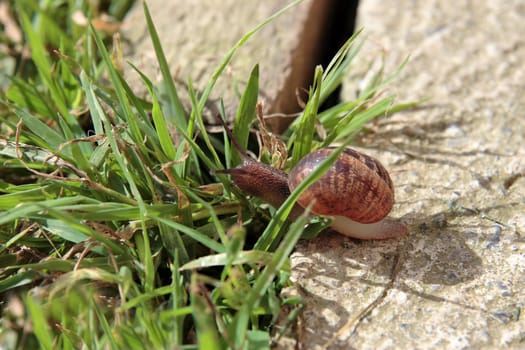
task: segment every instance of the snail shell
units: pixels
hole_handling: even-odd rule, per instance
[[[379,221],[388,215],[394,205],[394,190],[392,181],[386,170],[378,160],[349,148],[346,148],[326,173],[301,194],[297,202],[303,207],[313,202],[312,212],[321,215],[334,215],[343,216],[359,223],[373,223]],[[288,182],[291,192],[331,153],[336,149],[328,147],[319,149],[307,155],[297,163],[288,175]]]

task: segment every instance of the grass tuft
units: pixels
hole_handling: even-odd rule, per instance
[[[226,176],[211,176],[210,171],[232,167],[240,162],[240,156],[230,148],[226,138],[208,133],[201,114],[215,83],[235,53],[256,31],[301,1],[294,1],[243,36],[218,65],[200,97],[188,81],[188,92],[192,107],[184,110],[146,4],[143,9],[164,81],[155,84],[134,66],[149,94],[145,99],[135,95],[121,73],[118,45],[111,47],[111,35],[100,22],[101,10],[88,1],[34,2],[24,0],[13,4],[24,42],[31,51],[30,59],[19,52],[16,66],[0,84],[7,87],[0,92],[0,292],[3,297],[0,348],[107,348],[262,349],[270,347],[279,319],[284,333],[304,307],[300,297],[287,297],[280,292],[291,285],[289,257],[300,237],[315,236],[331,222],[327,219],[309,219],[305,214],[291,224],[285,220],[298,196],[327,170],[337,156],[368,121],[411,106],[394,102],[394,96],[381,96],[381,89],[399,73],[384,77],[381,71],[353,101],[346,101],[321,112],[319,107],[339,85],[361,48],[360,30],[346,42],[327,68],[317,67],[305,109],[280,139],[272,139],[259,122],[261,137],[267,141],[260,157],[269,163],[286,161],[287,170],[311,150],[336,142],[340,147],[294,191],[281,208],[269,208],[258,200],[247,201]],[[255,125],[259,87],[259,67],[254,63],[234,119],[233,134],[242,148],[248,145],[249,129]],[[117,0],[104,10],[121,19],[131,2]],[[72,19],[79,11],[92,20],[88,26]],[[283,310],[289,310],[289,317],[281,318]]]

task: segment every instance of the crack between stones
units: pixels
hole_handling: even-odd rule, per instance
[[[403,244],[399,245],[391,269],[389,282],[386,285],[380,295],[377,296],[376,299],[369,304],[354,317],[348,321],[345,325],[341,327],[331,339],[322,346],[323,350],[329,348],[339,338],[346,334],[351,330],[350,338],[356,333],[357,329],[364,319],[370,315],[372,311],[380,305],[385,299],[389,291],[393,289],[395,281],[403,265],[406,248],[406,239]]]

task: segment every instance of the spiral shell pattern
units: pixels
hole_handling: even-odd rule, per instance
[[[305,208],[313,201],[312,213],[323,215],[341,215],[360,223],[373,223],[379,221],[388,215],[394,203],[394,191],[392,181],[386,170],[378,160],[349,148],[346,148],[326,173],[301,194],[297,202]],[[336,149],[332,147],[327,147],[312,152],[299,161],[291,171],[288,177],[288,184],[292,192],[330,153]]]

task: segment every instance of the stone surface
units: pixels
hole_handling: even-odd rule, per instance
[[[519,0],[500,2],[487,0],[474,2],[465,0],[420,1],[400,0],[386,7],[383,1],[360,0],[358,21],[365,29],[367,42],[360,57],[386,57],[387,71],[391,71],[410,54],[410,62],[388,92],[398,94],[401,101],[431,98],[422,108],[397,114],[373,126],[374,133],[360,144],[362,150],[380,159],[390,170],[397,189],[397,204],[392,215],[403,219],[410,227],[410,236],[402,241],[360,242],[332,234],[301,242],[292,258],[293,276],[306,300],[306,309],[294,338],[304,349],[525,349],[525,238],[525,35],[525,3]],[[344,94],[350,100],[357,84],[352,74],[346,82]]]
[[[313,78],[314,67],[320,63],[326,66],[340,46],[347,40],[353,30],[357,0],[348,1],[334,0],[303,0],[263,28],[244,44],[234,55],[225,73],[219,78],[203,116],[210,122],[214,123],[219,104],[219,97],[223,98],[227,114],[231,119],[235,114],[240,96],[254,64],[260,64],[259,76],[260,98],[264,103],[268,126],[276,132],[283,132],[299,111]],[[188,97],[184,93],[189,77],[197,91],[203,90],[221,61],[232,47],[247,33],[271,15],[294,1],[290,0],[244,1],[227,0],[219,2],[210,0],[174,1],[149,0],[147,3],[175,80],[179,84],[182,100],[189,111],[191,104]],[[142,3],[138,1],[124,21],[122,30],[125,57],[155,81],[161,78],[145,20]],[[125,65],[126,77],[134,91],[141,95],[147,92],[136,71]]]
[[[213,0],[171,1],[152,0],[147,3],[161,40],[162,45],[176,82],[182,85],[180,91],[184,91],[190,77],[197,91],[202,91],[210,79],[213,73],[230,49],[251,29],[291,1],[284,3],[278,0],[264,1],[247,1],[241,5],[236,0],[226,0],[218,2]],[[260,96],[270,107],[278,95],[291,71],[292,59],[313,1],[307,0],[284,14],[257,33],[239,49],[228,66],[226,73],[220,77],[210,97],[213,102],[208,104],[208,116],[215,116],[218,106],[218,98],[222,97],[229,116],[235,115],[239,100],[239,95],[243,90],[254,64],[260,63]],[[124,21],[122,31],[124,40],[126,57],[148,76],[161,78],[144,17],[142,3],[139,1]],[[139,76],[129,68],[127,77],[136,92],[145,92]],[[181,98],[190,110],[188,96],[182,95]]]

